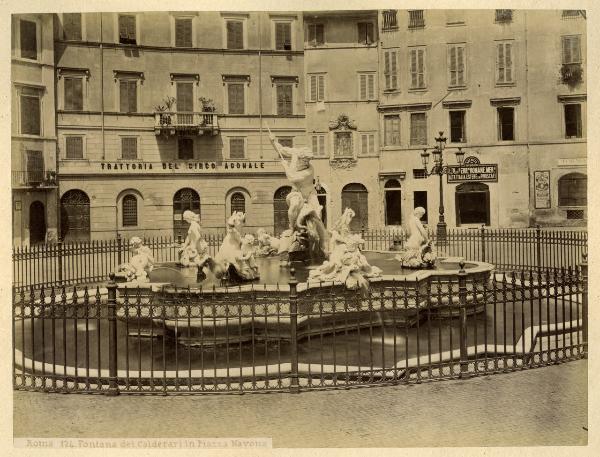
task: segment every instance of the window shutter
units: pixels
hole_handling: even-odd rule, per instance
[[[81,31],[82,29],[82,13],[63,13],[63,24],[64,38],[68,40],[82,40],[82,35]]]
[[[26,150],[27,160],[27,172],[29,176],[28,179],[31,181],[36,181],[40,182],[43,180],[44,168],[44,164],[43,151]]]
[[[73,110],[73,100],[74,96],[73,93],[74,89],[73,84],[73,78],[64,78],[64,106],[65,110]]]
[[[82,78],[76,78],[72,79],[73,89],[73,102],[72,109],[77,110],[83,110],[83,82]]]
[[[287,43],[291,45],[291,23],[283,23],[277,22],[275,24],[276,46],[276,50],[281,50],[285,49],[285,44]]]
[[[236,21],[227,21],[228,49],[243,49],[243,23]]]
[[[369,74],[368,76],[367,74],[368,86],[368,99],[371,100],[375,98],[374,80],[374,76],[373,74]]]
[[[312,137],[312,152],[314,155],[318,155],[319,154],[318,147],[318,136],[314,135]]]
[[[455,46],[451,46],[449,52],[450,50],[450,84],[451,86],[455,86],[457,82],[456,81],[456,50],[457,50]]]
[[[316,40],[317,44],[323,44],[324,42],[324,25],[322,24],[317,24],[316,27]]]
[[[424,52],[421,48],[417,51],[418,71],[418,87],[421,88],[425,87],[424,76]]]
[[[133,80],[129,80],[128,83],[128,108],[129,106],[128,112],[137,112],[137,81]]]
[[[501,83],[505,81],[505,73],[504,52],[505,48],[503,43],[497,45],[497,81]]]
[[[177,84],[177,92],[176,96],[177,110],[179,112],[193,112],[193,83],[181,82]]]
[[[415,89],[418,85],[417,64],[417,50],[411,50],[410,53],[410,61],[411,83],[411,87]]]
[[[579,37],[572,37],[571,40],[572,46],[571,55],[574,63],[577,63],[581,62],[580,49],[580,41]]]
[[[308,42],[314,44],[316,43],[316,29],[317,25],[315,24],[309,24],[308,27]]]
[[[229,112],[231,114],[244,114],[244,88],[243,84],[228,84],[228,90]]]
[[[83,138],[81,137],[70,136],[66,138],[66,159],[83,159]]]
[[[121,139],[122,145],[122,159],[133,160],[137,159],[137,138],[133,137],[125,137]]]
[[[362,135],[361,136],[361,154],[366,155],[368,152],[368,135],[364,134]]]
[[[35,22],[24,20],[20,20],[20,35],[21,57],[32,59],[37,59],[37,27]]]
[[[120,84],[120,112],[128,112],[128,81],[124,80],[121,80],[119,84]]]
[[[396,51],[392,51],[390,52],[391,62],[391,88],[393,89],[397,89],[398,85],[397,76],[397,55]]]
[[[387,50],[384,54],[384,65],[385,85],[386,89],[391,89],[391,62],[390,64],[391,52]]]
[[[317,101],[317,76],[315,75],[310,75],[309,78],[310,95],[309,100],[312,101]]]
[[[569,37],[563,37],[563,63],[567,64],[572,62],[571,42],[571,38]]]
[[[281,115],[292,115],[292,85],[276,85],[277,97],[277,113]]]
[[[457,56],[457,84],[461,86],[464,85],[464,73],[465,69],[464,54],[464,47],[460,46],[456,48]]]
[[[513,78],[512,75],[512,47],[510,43],[506,43],[505,46],[505,81],[508,82],[512,82]]]
[[[324,135],[320,135],[319,138],[319,153],[320,155],[324,155],[325,153],[325,137]]]
[[[127,16],[127,35],[130,40],[135,41],[136,39],[136,20],[134,16]]]
[[[230,138],[230,159],[244,159],[244,138]]]
[[[186,40],[186,29],[185,24],[187,20],[183,19],[175,19],[175,47],[184,47],[187,45]]]
[[[358,28],[358,42],[361,43],[365,43],[366,41],[366,23],[359,23],[357,24]]]
[[[21,96],[21,133],[25,134],[40,135],[41,131],[40,124],[40,100],[38,96]]]
[[[323,101],[325,98],[325,75],[318,75],[318,101]]]
[[[374,135],[372,134],[368,136],[369,144],[369,152],[370,154],[374,154]]]
[[[367,97],[367,75],[363,74],[359,75],[360,84],[360,88],[359,99],[364,101]]]

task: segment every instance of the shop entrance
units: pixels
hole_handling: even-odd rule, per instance
[[[346,208],[350,208],[355,212],[355,216],[350,225],[350,229],[355,232],[359,232],[363,228],[368,228],[368,191],[364,185],[357,183],[352,183],[345,186],[342,191],[342,213]]]
[[[46,233],[46,225],[45,208],[43,203],[39,201],[35,201],[31,203],[29,211],[29,236],[31,245],[44,242]]]
[[[488,186],[482,183],[473,182],[462,184],[456,187],[455,195],[456,199],[456,204],[457,226],[464,224],[481,224],[490,225],[490,209],[489,190]]]

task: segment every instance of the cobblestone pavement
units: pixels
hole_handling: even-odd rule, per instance
[[[14,437],[113,437],[272,437],[274,447],[375,447],[585,445],[587,441],[587,361],[583,360],[564,364],[519,372],[470,379],[427,383],[409,386],[392,386],[336,391],[303,392],[299,395],[285,394],[264,394],[154,397],[122,396],[113,398],[74,394],[70,395],[14,392]]]

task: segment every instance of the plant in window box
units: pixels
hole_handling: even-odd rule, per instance
[[[171,125],[172,121],[171,119],[171,115],[173,107],[176,103],[175,97],[168,96],[163,99],[162,104],[155,106],[155,111],[160,113],[160,125],[163,126]]]
[[[575,86],[581,83],[583,74],[583,69],[581,65],[577,63],[573,64],[563,64],[561,68],[561,81],[565,84],[571,86]]]
[[[215,103],[213,99],[205,97],[200,97],[199,100],[202,106],[202,113],[215,113],[216,109]],[[213,118],[211,114],[203,114],[202,119],[202,125],[210,124],[208,125],[213,124]]]

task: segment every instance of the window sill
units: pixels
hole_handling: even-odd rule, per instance
[[[392,26],[388,27],[382,28],[382,32],[392,32],[397,31],[399,30],[399,26]]]
[[[496,87],[514,87],[516,86],[516,82],[514,81],[512,82],[507,82],[503,83],[497,82],[495,84]]]
[[[462,85],[460,85],[452,86],[450,85],[447,87],[448,91],[459,90],[466,90],[467,88],[466,84]]]
[[[12,56],[12,60],[18,61],[20,62],[27,63],[42,64],[42,62],[38,59],[33,59],[17,56]]]
[[[395,89],[384,89],[383,92],[385,94],[393,94],[400,93],[401,91],[401,90],[397,88]]]
[[[424,88],[412,88],[408,89],[408,92],[415,93],[422,92],[426,92],[428,90],[425,86]]]
[[[455,22],[448,22],[446,23],[446,27],[459,27],[466,26],[466,22],[464,21],[459,21]]]
[[[139,158],[116,158],[117,162],[133,162],[137,163],[139,162],[143,162],[143,159]]]
[[[78,162],[82,162],[89,163],[90,161],[90,160],[84,157],[80,158],[69,158],[64,157],[60,158],[61,163],[62,162],[73,162],[77,163]]]

